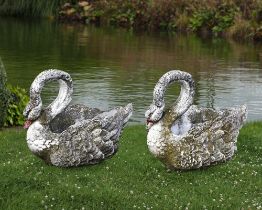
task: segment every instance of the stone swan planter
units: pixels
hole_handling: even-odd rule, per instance
[[[145,114],[147,121],[147,127],[148,131],[147,138],[147,144],[150,151],[153,155],[159,159],[170,169],[186,170],[204,167],[231,159],[237,149],[236,145],[239,132],[247,117],[247,110],[246,106],[240,106],[233,108],[215,110],[210,108],[199,108],[193,104],[194,92],[195,94],[194,82],[190,74],[179,70],[174,70],[166,73],[160,78],[154,89],[153,96],[153,101],[149,108]],[[170,108],[165,110],[164,94],[168,86],[174,82],[178,82],[182,85],[180,95],[174,105]]]
[[[122,107],[117,107],[108,111],[103,112],[95,108],[89,108],[83,105],[70,105],[71,97],[73,90],[72,80],[69,74],[63,71],[57,70],[46,70],[39,74],[32,83],[30,90],[30,100],[24,111],[24,115],[27,120],[24,127],[28,128],[27,133],[27,143],[30,149],[34,154],[43,159],[46,163],[62,167],[68,167],[93,164],[99,163],[103,160],[112,156],[117,152],[118,146],[118,140],[124,126],[128,121],[132,114],[132,104]],[[59,81],[60,89],[57,98],[45,109],[42,108],[41,92],[43,87],[48,81]]]

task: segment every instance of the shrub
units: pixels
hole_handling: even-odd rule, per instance
[[[245,20],[240,17],[238,17],[235,21],[233,26],[230,27],[228,31],[229,36],[236,40],[251,39],[254,33],[254,31],[249,21]]]
[[[262,26],[261,26],[257,28],[256,27],[254,34],[253,38],[254,38],[255,41],[262,41]]]
[[[4,126],[14,126],[23,125],[24,122],[23,111],[26,105],[29,100],[29,98],[27,95],[25,90],[19,87],[15,87],[10,85],[10,84],[6,85],[6,74],[4,66],[0,57],[0,128]]]
[[[212,24],[211,20],[212,21],[214,15],[212,11],[210,11],[206,10],[206,11],[195,12],[192,18],[190,18],[190,26],[193,32],[199,32],[202,28],[207,27],[207,28],[211,28],[213,24]]]
[[[182,32],[186,32],[190,29],[188,27],[190,22],[189,18],[187,14],[183,13],[184,14],[179,15],[177,19],[176,20],[176,27],[177,31]]]
[[[84,22],[87,18],[89,14],[91,9],[91,5],[86,1],[82,1],[74,4],[68,3],[66,3],[62,6],[60,11],[59,12],[59,18],[60,20],[73,21],[80,21]]]
[[[228,28],[233,25],[234,21],[234,19],[237,9],[235,5],[233,4],[227,4],[226,3],[219,5],[218,6],[210,10],[205,10],[199,11],[194,13],[192,18],[190,20],[190,26],[193,31],[197,32],[201,32],[202,29],[206,29],[211,32],[214,36],[218,36],[219,35]]]
[[[29,98],[26,93],[25,89],[19,88],[21,87],[16,87],[9,85],[7,85],[7,87],[10,93],[10,96],[7,111],[7,115],[5,123],[5,126],[18,126],[23,125],[24,121],[23,111],[25,107],[29,100]]]
[[[135,18],[136,16],[136,12],[135,1],[112,1],[108,11],[106,12],[112,14],[109,19],[109,22],[114,25],[117,25],[125,27],[133,27]]]
[[[153,0],[150,6],[150,27],[154,29],[174,29],[175,27],[175,23],[176,7],[175,2],[172,0]]]

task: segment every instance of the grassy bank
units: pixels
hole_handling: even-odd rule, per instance
[[[238,39],[262,40],[262,1],[258,0],[208,0],[204,1],[186,0],[139,0],[125,1],[113,0],[109,1],[105,0],[96,0],[94,1],[69,1],[62,7],[59,14],[60,19],[65,20],[81,21],[88,23],[93,22],[99,24],[120,26],[130,28],[148,30],[163,30],[183,32],[187,33],[191,32],[203,35],[226,36]]]
[[[58,8],[66,1],[64,0],[14,0],[16,1],[10,0],[0,0],[0,15],[9,16],[17,16],[22,17],[20,16],[39,17],[45,17],[54,15],[58,12]]]
[[[237,40],[251,40],[262,41],[262,0],[207,0],[203,1],[187,0],[133,0],[129,1],[109,0],[58,0],[54,1],[50,0],[0,0],[0,15],[38,17],[55,16],[64,21],[73,21],[87,23],[93,23],[101,25],[111,25],[142,30],[156,30],[173,31],[187,33],[195,33],[207,36],[220,36],[231,37]]]
[[[261,209],[262,198],[261,181],[262,169],[262,123],[249,123],[241,130],[238,142],[238,152],[234,159],[226,163],[205,169],[186,172],[167,172],[163,165],[148,152],[146,144],[146,132],[143,126],[134,126],[126,128],[121,139],[121,145],[118,154],[111,159],[98,165],[66,169],[58,168],[45,165],[42,161],[31,154],[27,147],[25,140],[25,131],[19,130],[5,130],[0,132],[0,175],[1,179],[0,202],[0,209],[109,209],[180,209],[235,209]]]

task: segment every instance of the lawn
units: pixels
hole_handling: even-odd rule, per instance
[[[168,172],[162,164],[149,153],[146,144],[146,131],[142,125],[128,127],[124,130],[121,140],[119,152],[112,158],[94,166],[87,166],[76,168],[59,168],[47,165],[31,153],[27,147],[25,139],[25,131],[20,129],[12,129],[0,131],[0,209],[23,209],[27,210],[32,209],[129,209],[239,209],[262,209],[262,122],[248,123],[241,131],[238,141],[238,152],[232,160],[226,163],[204,169],[185,172]]]

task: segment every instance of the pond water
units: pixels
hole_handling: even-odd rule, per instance
[[[133,123],[144,123],[144,113],[152,100],[152,92],[155,84],[162,74],[173,69],[179,69],[191,73],[196,83],[196,94],[194,104],[205,107],[228,107],[240,104],[247,104],[249,111],[248,120],[262,120],[262,45],[240,44],[220,39],[211,40],[203,39],[193,36],[182,36],[163,33],[138,33],[121,29],[101,28],[79,25],[75,26],[55,23],[50,21],[9,19],[0,18],[0,54],[6,68],[9,82],[28,89],[35,76],[43,70],[53,68],[64,70],[70,73],[74,82],[74,90],[73,103],[82,103],[91,107],[95,107],[106,110],[115,106],[133,102],[135,110],[132,119]],[[56,95],[57,84],[51,84],[46,87],[42,96],[46,104],[50,103]],[[175,85],[169,89],[165,98],[169,104],[174,102],[179,93],[179,86]]]

